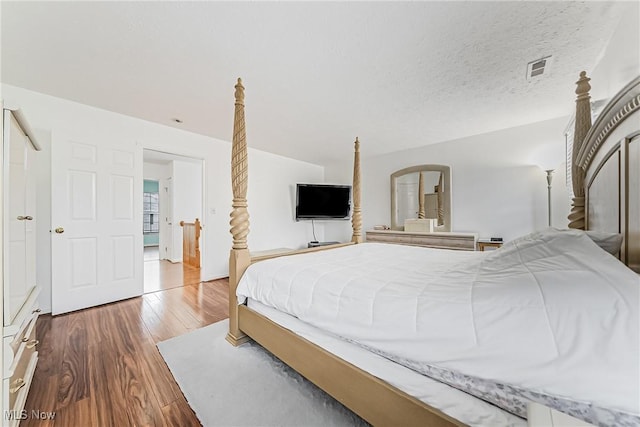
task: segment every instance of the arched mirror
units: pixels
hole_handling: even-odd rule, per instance
[[[451,231],[451,186],[450,167],[443,165],[421,165],[409,167],[395,172],[391,176],[391,230],[404,230],[405,220],[421,218],[433,219],[435,224],[434,231]]]

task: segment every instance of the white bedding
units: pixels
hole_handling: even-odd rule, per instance
[[[476,388],[482,397],[521,415],[523,401],[506,399],[503,390],[546,404],[596,424],[609,425],[640,423],[638,327],[639,277],[596,245],[582,233],[546,230],[509,243],[499,250],[488,253],[461,252],[369,243],[309,254],[277,258],[252,265],[243,276],[237,291],[240,302],[249,297],[421,372],[458,386]]]
[[[401,365],[366,350],[356,345],[340,339],[287,314],[250,299],[247,302],[248,307],[270,319],[280,325],[348,362],[373,375],[414,397],[438,409],[469,426],[478,427],[524,427],[528,424],[524,419],[517,417],[493,405],[476,398],[468,394],[429,378]]]

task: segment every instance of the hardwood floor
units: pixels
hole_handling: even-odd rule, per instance
[[[170,289],[186,285],[196,284],[200,282],[201,269],[186,265],[182,263],[172,263],[166,260],[144,261],[144,292],[146,293]]]
[[[157,247],[147,247],[144,251],[144,292],[146,293],[175,288],[185,285],[196,284],[200,282],[201,278],[201,270],[183,263],[172,263],[166,260],[160,260]]]
[[[25,408],[30,415],[32,410],[57,413],[54,420],[29,419],[22,421],[21,426],[67,426],[74,427],[97,426],[196,426],[200,424],[182,394],[155,345],[159,342],[218,321],[228,317],[228,279],[221,279],[152,293],[136,298],[54,317],[47,315],[40,316],[37,326],[39,360]]]

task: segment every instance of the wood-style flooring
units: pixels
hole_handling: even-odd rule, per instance
[[[172,263],[166,260],[159,260],[158,247],[145,247],[144,252],[144,293],[154,292],[160,290],[170,289],[186,285],[196,284],[201,281],[201,269],[190,266],[183,263]]]
[[[136,298],[58,316],[42,315],[37,324],[39,360],[25,408],[30,414],[32,410],[56,413],[55,419],[44,421],[34,419],[22,421],[21,426],[58,427],[111,426],[115,427],[138,426],[199,426],[199,422],[186,401],[155,345],[159,342],[216,322],[228,317],[228,279],[221,279],[152,293]]]

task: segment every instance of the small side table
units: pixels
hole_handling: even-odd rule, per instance
[[[495,249],[499,248],[503,245],[503,241],[492,241],[489,239],[479,239],[477,242],[478,250],[481,251],[485,251],[485,248],[495,248]]]

